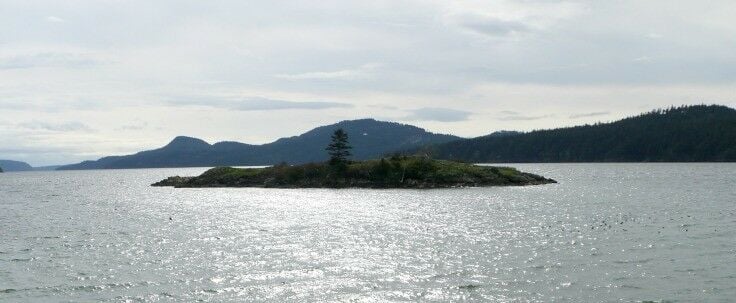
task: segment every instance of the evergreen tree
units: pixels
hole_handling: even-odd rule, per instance
[[[330,164],[334,165],[347,163],[347,157],[351,156],[350,149],[352,149],[348,142],[348,136],[346,132],[341,128],[335,131],[331,137],[331,142],[326,149],[330,157]]]

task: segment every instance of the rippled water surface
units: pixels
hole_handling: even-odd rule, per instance
[[[447,189],[443,190],[201,189],[150,188],[149,184],[171,175],[196,175],[205,169],[168,169],[16,173],[0,174],[0,302],[154,301],[342,301],[365,302],[402,301],[497,301],[501,302],[614,301],[730,302],[736,298],[736,164],[528,164],[514,166],[556,179],[560,184],[525,187]]]

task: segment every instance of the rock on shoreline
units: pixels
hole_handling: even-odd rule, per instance
[[[194,178],[195,177],[187,177],[173,176],[167,178],[163,180],[152,184],[152,186],[159,187],[173,186],[174,187],[181,185]]]

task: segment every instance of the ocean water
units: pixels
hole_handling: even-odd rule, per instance
[[[206,169],[161,169],[10,173],[0,174],[0,302],[194,302],[347,302],[442,302],[465,301],[518,302],[733,302],[736,297],[736,164],[525,164],[512,166],[559,180],[559,184],[523,187],[498,187],[431,190],[297,189],[188,189],[154,188],[147,185],[171,175],[196,175]]]

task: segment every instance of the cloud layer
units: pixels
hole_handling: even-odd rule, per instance
[[[199,97],[201,98],[185,98],[170,100],[171,104],[180,106],[187,105],[202,106],[244,111],[261,111],[284,110],[292,110],[296,109],[309,110],[315,110],[335,108],[352,108],[353,104],[335,102],[313,101],[291,101],[271,99],[260,97],[253,97],[238,99],[227,99]]]
[[[410,122],[431,130],[467,136],[483,135],[501,129],[526,130],[606,121],[673,104],[716,103],[736,106],[733,88],[736,83],[736,1],[714,0],[705,5],[694,1],[618,1],[510,0],[278,1],[95,1],[5,0],[0,11],[0,110],[5,124],[0,131],[0,158],[14,158],[38,164],[55,164],[155,147],[177,135],[199,136],[209,141],[228,140],[262,143],[344,119],[370,117]]]
[[[423,108],[412,110],[412,114],[405,119],[409,121],[426,121],[449,122],[453,122],[464,121],[468,120],[472,113],[467,111],[458,110],[447,108]]]

